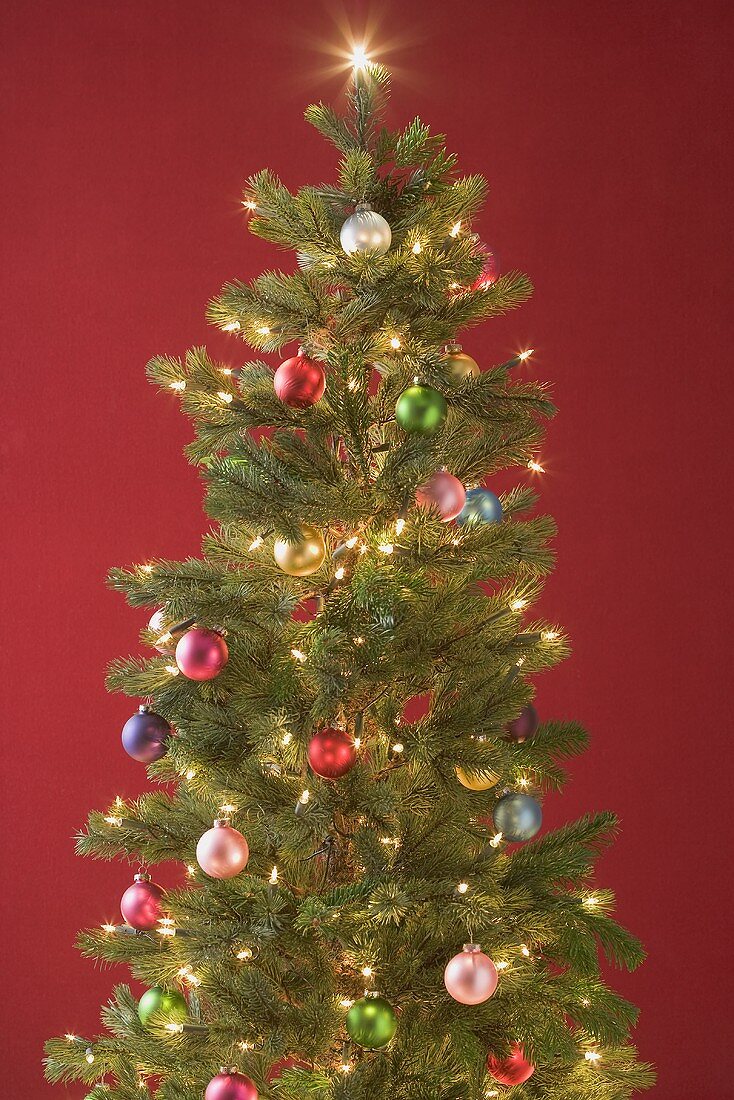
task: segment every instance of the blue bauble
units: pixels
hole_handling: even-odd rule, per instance
[[[525,794],[509,793],[499,799],[493,810],[493,819],[495,827],[503,833],[504,839],[515,842],[531,840],[540,830],[542,823],[542,812],[541,807],[535,799]]]
[[[122,743],[125,750],[132,758],[146,764],[152,763],[166,754],[168,739],[172,731],[170,725],[164,718],[145,707],[140,707],[138,712],[131,717],[125,724],[122,731]]]
[[[492,524],[501,522],[503,515],[502,505],[498,497],[488,489],[481,487],[467,490],[465,506],[456,518],[456,523],[462,525],[467,524],[472,525],[480,523]]]

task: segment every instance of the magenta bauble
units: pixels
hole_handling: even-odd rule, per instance
[[[249,848],[245,837],[238,831],[230,826],[226,820],[221,819],[214,822],[214,826],[202,835],[197,844],[196,857],[200,867],[208,876],[217,879],[226,879],[236,876],[245,868],[249,858]]]
[[[205,1090],[205,1100],[258,1100],[258,1092],[252,1080],[236,1070],[223,1070],[210,1081]]]
[[[222,634],[216,631],[199,627],[193,627],[184,634],[177,643],[175,654],[176,663],[182,674],[189,679],[197,681],[207,681],[216,677],[226,665],[228,658],[228,647]]]
[[[284,361],[277,369],[274,376],[274,387],[277,397],[286,405],[293,408],[305,408],[313,405],[320,400],[325,390],[326,378],[325,372],[321,364],[310,359],[299,348],[299,354]]]
[[[133,883],[124,893],[121,899],[120,906],[122,916],[126,923],[137,930],[151,930],[156,928],[160,919],[163,915],[163,890],[150,880],[148,875],[136,875]]]
[[[487,1058],[487,1069],[491,1076],[499,1083],[510,1086],[522,1084],[532,1076],[536,1068],[525,1056],[522,1046],[515,1042],[511,1048],[511,1052],[509,1056],[502,1058],[496,1057],[490,1053]]]
[[[539,723],[539,718],[535,708],[532,704],[528,704],[522,708],[519,715],[508,723],[506,727],[507,739],[520,743],[533,737],[537,731]]]
[[[470,1005],[479,1004],[491,998],[497,988],[498,978],[497,970],[491,959],[483,953],[477,944],[465,944],[462,951],[451,959],[445,968],[444,981],[447,990],[452,997],[461,1004]]]
[[[337,779],[347,774],[356,763],[357,755],[353,740],[345,731],[331,728],[325,728],[314,735],[309,744],[308,751],[309,764],[314,772],[323,778],[330,779]]]
[[[416,490],[416,501],[419,506],[427,509],[432,507],[438,510],[442,520],[446,522],[456,517],[463,509],[466,498],[466,492],[462,482],[447,471],[440,469]]]

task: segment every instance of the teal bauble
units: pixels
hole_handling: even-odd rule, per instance
[[[166,990],[158,985],[147,990],[140,999],[138,1006],[138,1013],[141,1023],[147,1027],[149,1020],[154,1013],[158,1014],[168,1023],[185,1023],[189,1017],[188,1006],[186,1000],[179,992]]]
[[[351,1039],[359,1045],[368,1049],[384,1047],[393,1037],[397,1028],[397,1017],[391,1005],[382,997],[363,997],[354,1003],[348,1011],[346,1019],[346,1029]]]
[[[465,503],[462,510],[456,518],[456,522],[460,525],[490,524],[499,523],[503,517],[503,510],[499,498],[490,490],[483,487],[467,490]]]
[[[542,824],[542,811],[540,805],[535,799],[528,795],[517,793],[508,793],[499,799],[493,810],[493,822],[498,831],[502,832],[504,839],[511,842],[521,842],[530,840],[538,833]]]
[[[422,435],[431,435],[441,428],[447,417],[448,405],[444,396],[432,387],[420,384],[416,384],[405,389],[396,402],[395,411],[397,423],[407,432]]]

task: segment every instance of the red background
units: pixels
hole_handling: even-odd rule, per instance
[[[730,299],[731,271],[722,214],[731,149],[724,134],[732,9],[726,2],[542,0],[463,4],[410,0],[379,6],[189,0],[25,1],[4,10],[3,129],[9,147],[1,180],[10,249],[2,268],[7,341],[1,446],[8,479],[2,510],[12,542],[2,587],[4,726],[7,952],[3,984],[5,1100],[52,1095],[39,1076],[42,1038],[70,1029],[90,1034],[114,977],[78,957],[71,945],[78,927],[112,918],[129,875],[125,867],[75,859],[71,837],[90,809],[143,789],[143,771],[123,754],[117,737],[132,706],[102,689],[106,660],[137,650],[142,617],[103,587],[109,565],[197,552],[202,523],[198,478],[179,453],[190,432],[173,399],[157,396],[143,378],[146,359],[205,341],[234,365],[247,356],[243,345],[206,327],[203,306],[229,276],[251,277],[282,261],[271,247],[246,235],[238,201],[248,173],[269,165],[291,186],[334,177],[333,153],[300,119],[308,101],[336,97],[341,83],[324,48],[344,43],[342,27],[373,25],[372,45],[395,72],[394,121],[417,114],[448,135],[465,170],[486,172],[493,188],[481,228],[504,265],[528,270],[538,289],[531,305],[466,337],[465,347],[487,366],[528,344],[539,350],[533,372],[553,379],[560,410],[544,452],[543,504],[560,521],[559,564],[544,596],[544,611],[564,622],[575,643],[575,657],[537,685],[543,715],[580,717],[593,733],[592,751],[573,767],[574,783],[547,807],[554,824],[595,808],[615,808],[625,824],[622,839],[602,863],[601,880],[618,891],[620,915],[647,943],[651,959],[637,974],[614,979],[643,1008],[637,1043],[660,1070],[659,1095],[670,1098],[733,1096],[723,1028],[731,1009],[722,973],[729,932],[728,881],[715,850],[729,827],[725,680],[715,669],[728,641],[725,576],[731,376],[723,298]]]

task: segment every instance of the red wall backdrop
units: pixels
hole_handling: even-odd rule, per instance
[[[731,1009],[722,974],[731,916],[716,846],[729,831],[726,681],[715,669],[728,647],[726,541],[731,378],[723,300],[730,298],[731,270],[722,218],[729,154],[724,127],[731,48],[731,6],[711,0],[430,2],[411,0],[372,6],[189,0],[18,0],[4,9],[3,129],[9,150],[0,179],[9,250],[2,266],[6,389],[0,445],[8,478],[4,505],[3,650],[7,955],[3,980],[5,1100],[52,1095],[39,1070],[42,1037],[68,1030],[91,1033],[116,975],[96,970],[71,947],[77,928],[114,917],[128,869],[74,858],[71,836],[91,808],[144,788],[143,774],[119,747],[119,729],[132,706],[102,690],[105,663],[116,655],[137,651],[141,617],[103,587],[108,565],[197,552],[203,523],[197,476],[180,455],[189,431],[173,400],[157,396],[143,378],[146,359],[205,341],[234,365],[247,356],[241,344],[206,327],[203,306],[229,276],[251,277],[281,261],[273,248],[246,235],[237,199],[246,174],[269,165],[293,186],[334,176],[332,152],[300,119],[305,104],[340,91],[326,48],[344,44],[343,27],[373,25],[372,45],[395,72],[394,118],[406,121],[417,113],[447,134],[466,171],[485,171],[493,186],[482,229],[507,268],[527,269],[538,288],[532,304],[466,338],[467,349],[488,366],[527,344],[538,349],[534,372],[553,379],[560,410],[544,453],[543,504],[560,522],[558,570],[546,588],[544,611],[567,625],[576,645],[573,659],[537,684],[542,714],[580,717],[593,733],[592,751],[573,767],[574,783],[547,807],[553,824],[603,806],[620,812],[624,835],[601,865],[601,880],[618,891],[620,916],[646,941],[651,960],[617,985],[643,1008],[637,1043],[660,1070],[659,1096],[711,1100],[733,1095],[723,1029]]]

